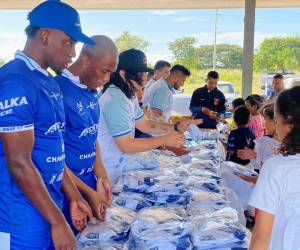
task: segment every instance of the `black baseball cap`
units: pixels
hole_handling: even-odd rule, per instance
[[[147,60],[146,56],[142,51],[135,49],[130,49],[120,53],[119,57],[119,61],[117,69],[120,70],[125,70],[130,71],[135,73],[146,72],[150,72],[154,70],[148,67],[147,66]]]
[[[56,29],[62,31],[71,38],[75,41],[82,42],[86,44],[93,45],[96,43],[94,41],[82,32],[81,27],[79,15],[75,9],[69,5],[58,0],[49,0],[43,2],[37,6],[29,13],[28,17],[30,25],[32,25],[41,28]]]

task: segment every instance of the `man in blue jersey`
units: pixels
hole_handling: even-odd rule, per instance
[[[75,45],[76,41],[92,44],[95,43],[81,32],[79,17],[77,11],[68,5],[58,1],[45,1],[32,10],[28,16],[30,24],[26,29],[27,41],[23,52],[18,51],[14,59],[0,69],[0,223],[0,250],[41,249],[75,249],[75,238],[62,213],[63,191],[71,202],[72,209],[92,215],[89,206],[83,199],[73,183],[65,168],[65,157],[62,130],[64,129],[65,119],[61,92],[57,83],[46,70],[48,66],[58,73],[67,66],[75,55]],[[76,224],[84,224],[84,220],[78,220]]]
[[[102,220],[104,215],[102,205],[110,206],[112,201],[112,194],[110,182],[100,158],[99,147],[97,141],[97,136],[100,111],[98,102],[99,94],[97,89],[105,84],[110,79],[110,74],[116,70],[118,58],[118,51],[113,41],[109,37],[99,35],[91,37],[96,43],[95,45],[84,45],[78,59],[67,69],[63,70],[62,74],[56,78],[62,92],[64,105],[66,122],[64,135],[66,162],[67,167],[70,169],[74,182],[78,188],[88,200],[96,217]],[[66,217],[70,222],[69,205],[69,201],[65,199],[63,211]]]

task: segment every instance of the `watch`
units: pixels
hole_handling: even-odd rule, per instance
[[[181,123],[178,122],[174,124],[174,129],[176,132],[180,132],[179,127],[178,129],[178,125]]]

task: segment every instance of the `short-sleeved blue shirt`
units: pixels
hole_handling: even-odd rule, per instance
[[[65,162],[64,145],[62,133],[65,124],[62,98],[62,94],[56,81],[34,61],[21,52],[17,52],[15,59],[4,65],[0,70],[0,132],[7,133],[29,130],[34,130],[34,144],[32,152],[32,160],[43,180],[50,195],[58,207],[62,208],[63,196],[61,190],[61,184]],[[9,173],[5,154],[1,140],[0,142],[0,232],[31,232],[49,227],[48,223],[26,197]]]
[[[59,85],[63,94],[63,98],[65,113],[65,120],[66,122],[64,136],[66,160],[66,165],[79,177],[87,173],[93,172],[96,155],[96,143],[99,124],[100,109],[98,101],[99,97],[99,92],[88,89],[86,85],[80,84],[79,77],[75,77],[70,71],[64,69],[63,74],[55,78]]]

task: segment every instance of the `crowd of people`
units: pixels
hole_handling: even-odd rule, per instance
[[[95,218],[104,221],[105,211],[112,203],[112,188],[122,174],[128,154],[156,149],[173,151],[177,156],[188,153],[184,146],[184,132],[192,125],[208,129],[216,129],[220,122],[225,123],[226,100],[224,95],[218,88],[219,74],[215,71],[209,71],[204,86],[194,91],[189,108],[194,118],[174,123],[170,119],[174,93],[182,87],[191,73],[185,66],[158,60],[153,70],[147,66],[147,58],[141,50],[131,49],[119,53],[117,47],[109,37],[103,35],[87,36],[82,32],[78,12],[69,5],[59,1],[45,1],[33,9],[28,16],[29,24],[25,30],[27,39],[24,49],[16,52],[15,58],[0,68],[0,248],[4,250],[37,249],[76,249],[75,235],[84,229],[88,222],[95,223]],[[275,75],[273,81],[273,91],[266,101],[260,95],[251,95],[245,99],[237,98],[232,102],[233,123],[229,124],[230,130],[226,147],[228,160],[244,165],[253,164],[260,176],[252,177],[237,174],[238,178],[255,185],[249,204],[256,209],[256,219],[250,249],[296,249],[300,240],[299,227],[300,187],[296,184],[300,167],[300,87],[283,90],[282,75]],[[74,63],[70,64],[75,54],[76,41],[84,43],[79,56]],[[57,74],[54,78],[48,71],[48,67]]]

